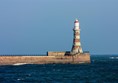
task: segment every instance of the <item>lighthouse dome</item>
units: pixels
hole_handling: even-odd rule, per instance
[[[79,30],[79,22],[77,18],[74,23],[74,30]]]
[[[79,23],[78,19],[76,19],[74,23]]]

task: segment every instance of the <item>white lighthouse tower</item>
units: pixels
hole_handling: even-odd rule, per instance
[[[74,54],[83,53],[81,46],[80,39],[80,32],[79,21],[76,19],[74,23],[74,30],[73,28],[74,33],[73,44],[71,52],[71,54]]]

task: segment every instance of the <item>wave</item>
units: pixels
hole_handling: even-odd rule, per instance
[[[109,57],[109,59],[118,59],[118,57]]]
[[[24,65],[29,63],[14,63],[16,64],[12,64],[15,66]]]

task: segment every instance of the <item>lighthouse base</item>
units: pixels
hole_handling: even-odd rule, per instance
[[[47,55],[50,56],[54,56],[56,61],[54,62],[59,63],[57,62],[66,63],[90,63],[91,62],[90,59],[90,53],[88,52],[80,53],[73,55],[71,55],[71,53],[67,51],[68,52],[48,52]]]

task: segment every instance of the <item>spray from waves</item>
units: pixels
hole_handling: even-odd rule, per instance
[[[109,59],[118,59],[118,57],[109,57]]]
[[[15,66],[24,65],[29,63],[14,63],[16,64],[12,64]]]

